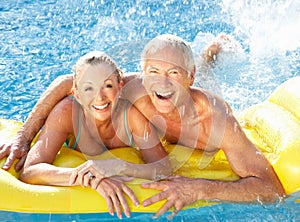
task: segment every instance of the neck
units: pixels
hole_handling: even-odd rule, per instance
[[[182,121],[188,119],[193,116],[194,116],[196,112],[197,114],[196,107],[193,100],[189,97],[184,97],[186,98],[182,98],[180,102],[171,112],[167,113],[159,113],[159,115],[171,120],[175,120]]]
[[[90,130],[93,134],[94,134],[96,131],[101,138],[103,135],[107,135],[111,133],[111,128],[113,129],[112,125],[112,121],[111,118],[104,120],[103,121],[95,119],[94,116],[93,116],[86,114],[85,115],[85,120],[86,124]]]

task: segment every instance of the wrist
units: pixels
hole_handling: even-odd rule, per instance
[[[25,132],[26,131],[20,130],[19,130],[15,136],[15,137],[19,144],[25,145],[29,145],[31,142],[31,141],[27,136]]]

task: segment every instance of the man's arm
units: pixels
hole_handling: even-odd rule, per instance
[[[27,119],[21,128],[18,132],[18,134],[22,134],[26,139],[27,141],[31,142],[44,123],[52,109],[57,103],[70,94],[73,82],[73,75],[64,75],[56,78],[42,95],[34,107],[32,111],[29,115]]]
[[[284,195],[284,191],[282,186],[271,165],[267,160],[262,153],[258,151],[244,133],[238,122],[232,114],[229,107],[223,104],[218,107],[218,101],[215,106],[214,114],[208,116],[212,117],[214,124],[213,128],[208,120],[204,127],[210,131],[210,144],[223,150],[230,165],[234,172],[241,177],[238,181],[228,182],[217,180],[212,180],[197,178],[174,177],[162,182],[154,182],[142,184],[142,188],[150,188],[163,191],[162,192],[147,199],[143,202],[143,206],[148,206],[156,202],[166,199],[168,200],[156,214],[156,216],[160,216],[172,207],[175,209],[174,214],[185,206],[193,203],[198,200],[218,200],[236,202],[272,202],[280,200]]]
[[[42,126],[53,108],[59,101],[65,97],[70,94],[73,82],[73,78],[72,75],[64,75],[56,78],[42,95],[29,115],[27,119],[14,138],[8,142],[0,144],[0,160],[6,156],[8,157],[5,163],[2,168],[6,170],[9,170],[15,160],[16,159],[20,159],[15,167],[16,171],[20,170],[24,163],[32,141],[35,136],[39,131]]]

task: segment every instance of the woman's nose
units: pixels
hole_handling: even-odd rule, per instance
[[[106,96],[103,89],[101,87],[98,91],[97,96],[97,100],[101,100],[100,101],[105,99],[106,97]]]

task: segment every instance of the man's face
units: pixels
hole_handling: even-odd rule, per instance
[[[172,47],[165,47],[164,49],[160,49],[155,53],[148,56],[145,60],[143,71],[143,84],[147,92],[150,97],[153,104],[158,111],[162,113],[169,113],[179,106],[183,104],[185,96],[189,87],[191,83],[190,77],[187,72],[183,57],[181,51],[176,49]]]

